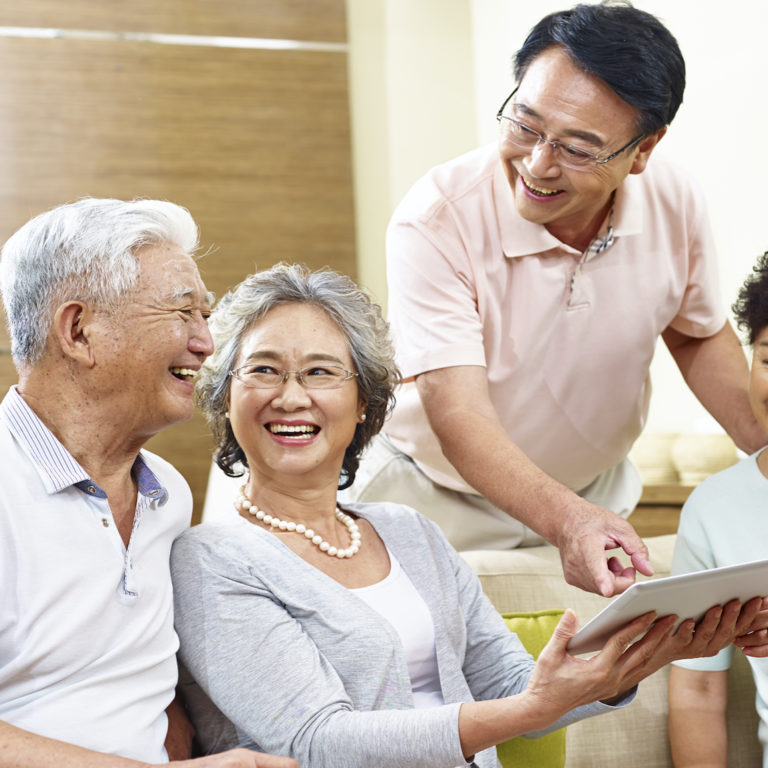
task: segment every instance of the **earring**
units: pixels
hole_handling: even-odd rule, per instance
[[[230,415],[228,410],[226,410],[224,416],[225,414],[225,418],[228,420],[230,419]]]
[[[364,413],[360,416],[360,422],[362,423],[366,421],[367,415],[368,414]]]

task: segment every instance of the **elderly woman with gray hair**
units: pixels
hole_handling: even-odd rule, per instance
[[[219,500],[232,511],[230,519],[191,528],[175,542],[172,560],[181,659],[189,675],[184,691],[201,746],[208,753],[241,746],[293,756],[303,768],[496,766],[495,744],[522,734],[538,734],[627,703],[637,682],[673,659],[713,654],[749,626],[760,604],[710,611],[697,631],[689,620],[673,633],[674,617],[645,616],[623,627],[591,660],[575,659],[565,649],[578,621],[568,610],[536,664],[483,595],[479,582],[434,524],[410,508],[390,503],[340,504],[336,493],[353,481],[361,452],[386,419],[398,378],[386,325],[377,306],[349,279],[329,270],[311,272],[300,266],[279,265],[248,278],[220,301],[209,322],[217,348],[197,380],[198,398],[217,441],[216,462],[229,475],[248,470],[239,498]]]

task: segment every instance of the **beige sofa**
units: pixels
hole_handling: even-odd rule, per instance
[[[642,683],[636,700],[625,710],[587,720],[568,727],[566,741],[566,765],[570,768],[586,768],[617,765],[623,768],[664,768],[672,765],[668,743],[667,722],[667,685],[668,671],[664,668]],[[582,622],[596,614],[605,604],[605,599],[567,585],[564,580],[557,551],[549,546],[502,552],[462,552],[463,556],[479,575],[485,592],[500,612],[535,611],[556,608],[573,608]],[[748,664],[742,654],[736,654],[736,660],[729,676],[729,698],[728,721],[729,747],[728,765],[734,768],[760,768],[763,762],[757,735],[757,718],[754,707],[755,690]],[[674,535],[646,538],[656,576],[668,575],[674,541]]]

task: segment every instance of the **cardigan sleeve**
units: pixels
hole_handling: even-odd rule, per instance
[[[381,768],[405,765],[415,768],[452,768],[465,763],[458,736],[459,703],[427,709],[382,709],[375,711],[355,711],[340,676],[282,602],[246,566],[233,560],[231,551],[215,540],[207,543],[190,531],[176,541],[172,558],[175,595],[176,627],[180,638],[182,662],[205,694],[235,728],[240,746],[254,747],[267,752],[292,756],[302,765],[344,768],[353,765]]]
[[[422,518],[425,522],[443,542],[447,556],[453,567],[457,586],[460,606],[466,622],[466,643],[462,670],[475,700],[486,700],[502,698],[518,694],[525,690],[535,665],[533,658],[527,652],[515,633],[511,632],[482,589],[479,579],[471,568],[450,545],[435,524]],[[600,702],[595,702],[575,708],[547,728],[530,735],[537,737],[566,726],[570,723],[596,715],[613,711],[628,704],[634,699],[636,692],[635,687],[616,705],[607,705]]]

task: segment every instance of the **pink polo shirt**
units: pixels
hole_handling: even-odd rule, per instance
[[[628,176],[617,191],[613,216],[614,245],[581,262],[583,254],[559,241],[542,226],[519,217],[495,145],[481,148],[433,169],[412,188],[395,211],[387,233],[389,315],[402,374],[407,377],[443,367],[474,365],[487,367],[491,399],[510,438],[545,472],[578,492],[603,472],[624,460],[645,423],[651,390],[649,367],[659,335],[669,326],[689,336],[706,337],[720,330],[727,318],[719,300],[716,259],[702,195],[683,171],[655,153],[643,174]],[[398,392],[397,405],[385,429],[397,447],[412,458],[433,481],[455,490],[473,492],[446,460],[429,426],[414,383],[405,383]]]

